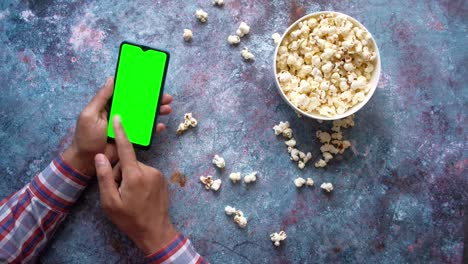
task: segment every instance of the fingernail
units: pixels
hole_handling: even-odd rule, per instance
[[[107,77],[106,84],[106,85],[110,85],[110,83],[112,79],[112,77]]]
[[[121,123],[121,119],[120,115],[114,115],[113,119],[113,123],[117,125],[120,125]]]
[[[105,165],[107,161],[106,160],[105,156],[103,154],[99,154],[95,156],[95,164],[98,165]]]

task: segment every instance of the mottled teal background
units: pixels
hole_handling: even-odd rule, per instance
[[[168,176],[177,168],[187,175],[188,183],[184,188],[172,185],[172,216],[177,228],[188,236],[200,253],[213,263],[462,263],[464,204],[467,200],[467,131],[467,38],[468,2],[460,0],[414,0],[250,1],[228,0],[223,8],[212,7],[211,1],[116,1],[2,0],[0,4],[0,172],[0,195],[4,197],[23,186],[70,142],[78,114],[114,70],[120,41],[127,40],[169,50],[172,56],[165,90],[174,96],[174,114],[160,119],[168,124],[168,131],[155,137],[153,150],[138,153],[140,160],[160,169]],[[356,127],[345,132],[353,145],[352,149],[337,158],[325,169],[315,169],[312,165],[300,172],[289,159],[283,141],[276,138],[271,128],[280,121],[290,121],[301,149],[311,151],[316,159],[320,156],[319,145],[314,135],[316,129],[331,126],[296,116],[276,92],[272,67],[274,45],[270,37],[272,33],[282,32],[296,19],[305,14],[322,10],[333,10],[347,13],[362,22],[376,38],[382,56],[382,73],[377,91],[367,106],[356,114]],[[84,194],[41,257],[41,263],[142,263],[142,255],[105,217],[100,210],[97,187],[95,183]],[[327,180],[334,184],[335,191],[327,196],[318,188],[297,190],[291,181],[297,176],[312,177],[318,185]],[[226,176],[232,171],[249,172],[259,170],[258,182],[251,186],[231,185]],[[248,227],[242,231],[222,211],[227,204],[241,208],[249,219]],[[174,133],[185,112],[192,112],[199,120],[199,127],[178,138]],[[206,192],[196,180],[202,174],[212,174],[225,180],[219,193]],[[240,48],[229,46],[226,37],[234,32],[241,20],[251,25],[251,34],[241,40]],[[289,239],[279,248],[273,248],[268,235],[284,227]],[[228,162],[224,173],[217,172],[210,162],[215,153],[221,154]],[[254,63],[244,63],[239,52],[245,45],[257,56]],[[209,13],[208,24],[199,24],[193,13],[201,6]],[[183,43],[183,28],[192,28],[194,35],[193,43]]]

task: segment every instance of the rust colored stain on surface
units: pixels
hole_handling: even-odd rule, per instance
[[[185,187],[186,183],[186,178],[179,170],[175,170],[172,174],[170,178],[170,182],[174,184],[178,184],[181,187]]]

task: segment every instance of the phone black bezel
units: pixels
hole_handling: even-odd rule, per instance
[[[159,97],[158,102],[156,109],[155,119],[154,119],[152,128],[150,141],[148,146],[142,145],[135,143],[131,142],[133,146],[139,149],[145,150],[149,150],[152,145],[155,128],[157,125],[157,120],[159,113],[160,106],[162,102],[162,98],[164,93],[164,89],[167,72],[169,64],[170,57],[170,53],[168,51],[154,48],[144,45],[142,45],[127,41],[122,41],[119,48],[119,53],[117,62],[116,67],[114,79],[114,91],[115,89],[115,85],[117,81],[118,75],[118,68],[120,61],[120,57],[123,45],[127,44],[131,45],[136,46],[142,49],[143,51],[152,50],[165,53],[167,57],[164,69],[163,75],[160,92],[158,96]],[[112,105],[113,99],[113,95],[110,100],[108,115],[108,122],[111,123],[110,116]],[[107,141],[111,143],[115,141],[115,139],[107,136]]]

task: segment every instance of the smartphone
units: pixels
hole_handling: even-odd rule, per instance
[[[149,149],[151,145],[152,137],[158,114],[160,102],[162,98],[165,79],[167,71],[169,59],[169,53],[165,51],[149,47],[128,42],[121,42],[117,66],[115,76],[114,91],[111,101],[109,114],[108,137],[111,142],[115,137],[112,125],[112,118],[116,115],[120,115],[124,129],[128,138],[134,145],[145,149]]]

